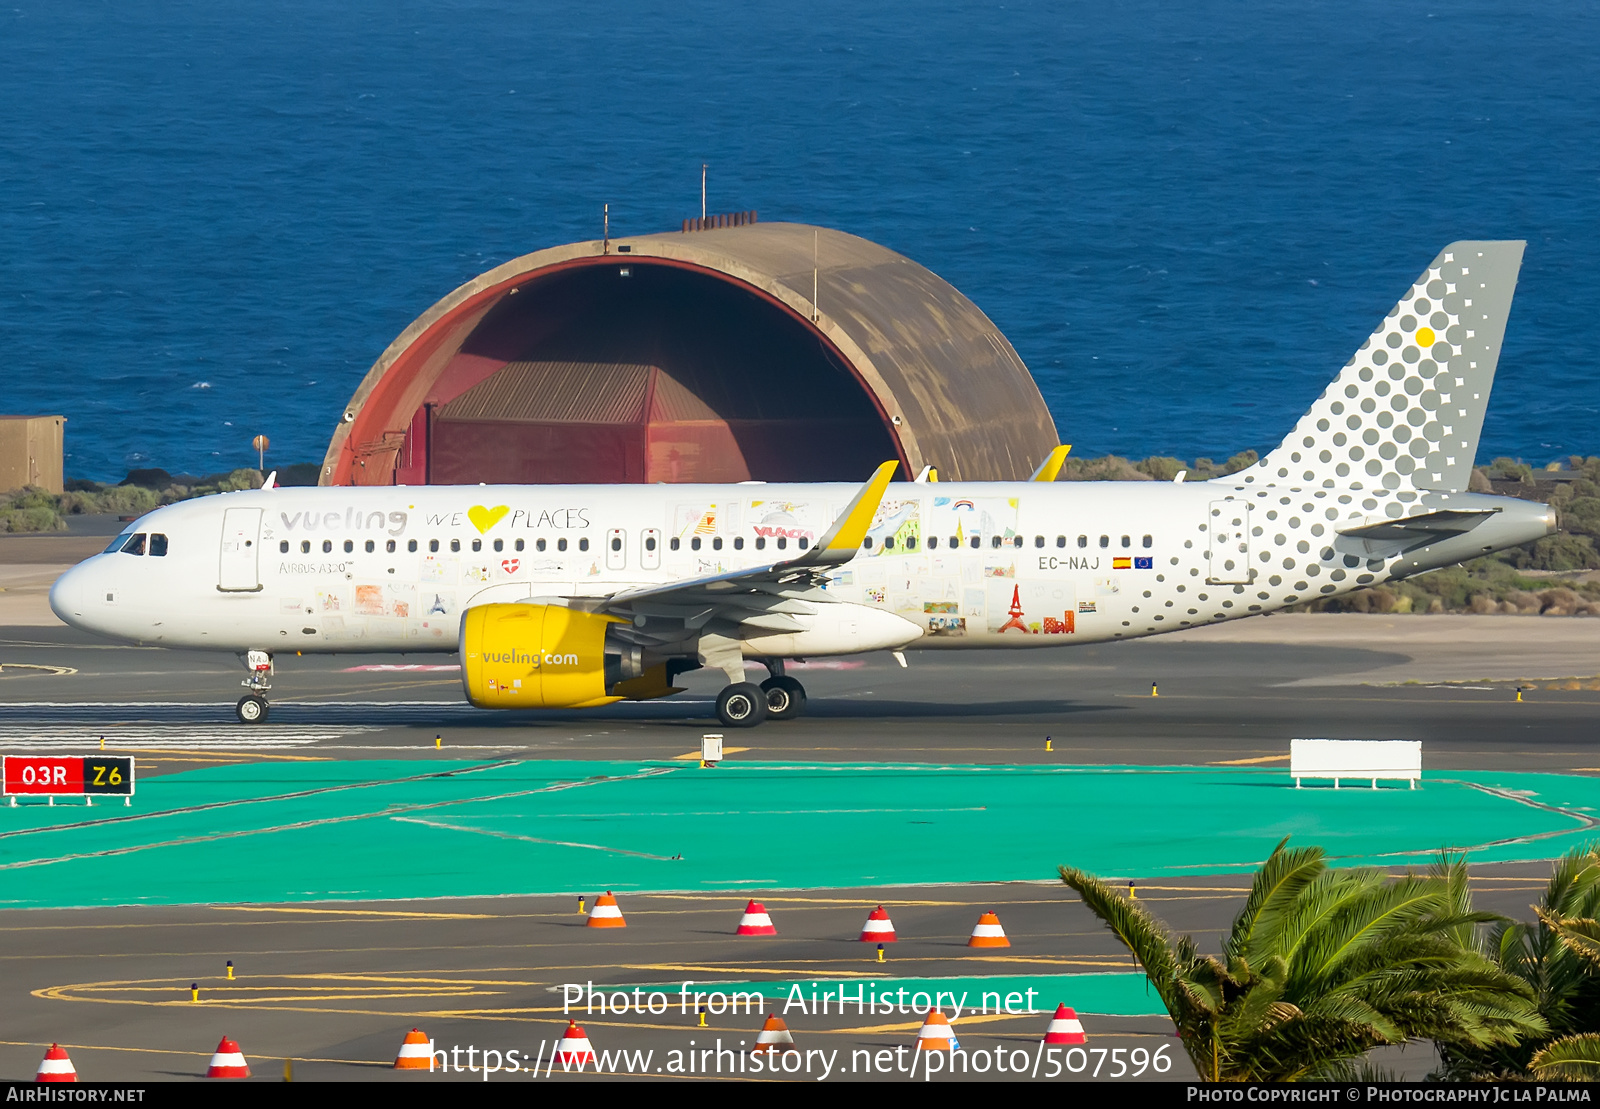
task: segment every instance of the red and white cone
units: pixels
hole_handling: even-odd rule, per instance
[[[39,1065],[36,1077],[36,1082],[77,1082],[77,1074],[67,1052],[54,1042]]]
[[[627,926],[616,900],[609,890],[597,898],[586,921],[586,926],[593,928],[620,928]]]
[[[995,912],[990,911],[982,914],[969,939],[967,946],[975,948],[1001,948],[1011,946]]]
[[[762,903],[751,899],[744,912],[736,930],[736,935],[776,935],[777,931]]]
[[[220,1042],[212,1058],[206,1074],[207,1078],[244,1078],[250,1076],[250,1070],[242,1054],[238,1043],[224,1036]]]
[[[1081,1022],[1072,1008],[1060,1003],[1047,1029],[1043,1040],[1044,1044],[1081,1045],[1086,1044],[1087,1038]]]
[[[423,1069],[431,1071],[434,1065],[433,1045],[431,1039],[414,1027],[405,1037],[394,1064],[394,1069]]]
[[[928,1013],[924,1023],[919,1030],[917,1044],[918,1050],[939,1050],[944,1051],[961,1050],[960,1045],[948,1020],[940,1010],[934,1009]]]
[[[775,1054],[785,1052],[797,1051],[793,1038],[784,1020],[777,1013],[769,1015],[762,1029],[758,1034],[752,1054]]]
[[[891,919],[883,906],[880,905],[870,913],[859,938],[860,942],[877,943],[887,943],[896,942],[896,934]]]
[[[557,1059],[564,1066],[580,1066],[586,1063],[596,1063],[596,1058],[591,1043],[583,1029],[573,1021],[569,1021],[569,1026],[565,1031],[557,1049]]]

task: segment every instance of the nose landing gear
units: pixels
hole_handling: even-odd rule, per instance
[[[258,724],[266,722],[269,712],[269,706],[265,693],[271,688],[269,681],[273,668],[271,653],[251,649],[241,657],[249,676],[239,684],[250,690],[236,703],[236,714],[240,722],[246,724]]]

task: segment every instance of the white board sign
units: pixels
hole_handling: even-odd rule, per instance
[[[1378,780],[1408,780],[1413,790],[1421,775],[1421,741],[1374,740],[1291,739],[1291,773],[1298,789],[1302,778],[1332,778],[1337,789],[1341,779],[1367,779],[1375,789]]]

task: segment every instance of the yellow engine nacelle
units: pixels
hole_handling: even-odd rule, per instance
[[[623,699],[607,690],[628,674],[618,666],[628,648],[613,644],[614,656],[607,664],[607,632],[609,625],[625,622],[614,617],[543,604],[491,604],[469,608],[463,615],[460,636],[462,679],[468,701],[481,708],[580,708],[604,705]]]

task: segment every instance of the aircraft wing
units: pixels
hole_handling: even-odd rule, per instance
[[[1393,519],[1346,529],[1339,529],[1338,534],[1360,539],[1376,541],[1398,541],[1427,539],[1433,537],[1462,534],[1473,529],[1490,516],[1503,510],[1499,508],[1471,510],[1441,510],[1414,516]]]
[[[665,621],[689,631],[702,628],[713,621],[774,631],[798,631],[802,626],[790,615],[814,612],[809,602],[830,602],[820,587],[831,568],[853,560],[869,528],[898,463],[893,461],[883,463],[816,543],[797,557],[725,573],[621,591],[601,598],[588,599],[584,606],[599,612],[632,618],[636,627],[647,628],[652,620]]]

